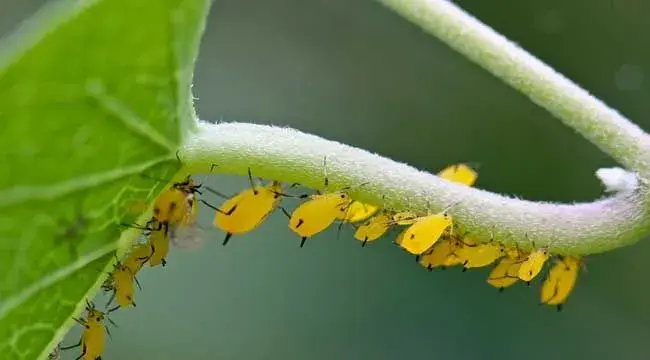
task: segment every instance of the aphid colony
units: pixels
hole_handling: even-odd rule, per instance
[[[198,199],[202,186],[189,177],[182,181],[174,183],[155,200],[152,218],[145,225],[125,224],[142,230],[144,241],[133,245],[122,261],[116,259],[113,270],[102,286],[103,291],[112,293],[107,308],[114,301],[117,305],[102,313],[91,303],[87,304],[85,319],[75,320],[85,328],[78,345],[60,347],[62,350],[82,346],[81,355],[76,359],[93,360],[101,359],[106,315],[121,308],[135,306],[135,286],[140,287],[135,275],[148,263],[150,267],[166,266],[171,243],[182,247],[182,231],[195,226],[199,201],[215,211],[214,226],[226,233],[222,243],[226,245],[233,236],[244,234],[257,228],[278,207],[289,219],[288,227],[300,237],[300,247],[305,246],[306,241],[338,221],[340,227],[348,223],[355,228],[354,238],[364,246],[377,240],[392,228],[403,227],[394,242],[406,252],[415,256],[419,264],[429,270],[460,265],[464,270],[494,265],[487,279],[487,283],[501,291],[521,280],[529,285],[541,272],[552,256],[545,248],[534,248],[530,252],[504,246],[493,239],[483,243],[476,241],[470,236],[459,234],[449,212],[453,205],[437,213],[420,214],[394,211],[352,200],[349,194],[351,187],[330,191],[326,169],[324,179],[325,191],[299,195],[286,193],[282,183],[274,180],[262,185],[248,170],[250,187],[232,196],[227,196],[207,187],[202,188],[226,200],[218,207],[203,199]],[[540,303],[555,306],[560,310],[575,285],[581,263],[580,258],[557,255],[541,286]],[[473,186],[479,174],[466,164],[456,164],[443,169],[438,176],[446,180],[467,186]],[[280,205],[284,197],[306,199],[290,213]]]

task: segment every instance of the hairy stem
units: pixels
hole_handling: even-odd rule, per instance
[[[568,204],[542,203],[516,199],[445,181],[436,176],[370,152],[301,132],[293,129],[242,123],[225,123],[215,124],[200,122],[196,132],[181,149],[180,155],[187,171],[195,174],[211,172],[212,164],[217,164],[215,172],[245,175],[249,166],[255,176],[278,180],[289,183],[297,182],[312,188],[323,188],[324,182],[323,158],[327,156],[327,172],[331,190],[368,183],[351,190],[352,198],[397,210],[411,210],[421,212],[438,211],[452,204],[451,213],[456,225],[484,242],[493,237],[503,243],[529,249],[534,241],[535,247],[546,247],[553,253],[583,255],[602,252],[633,243],[650,230],[645,186],[590,203]]]
[[[650,178],[650,136],[623,116],[538,59],[447,0],[378,0],[383,4],[422,28],[508,84],[563,121],[567,126],[571,127],[627,168],[637,171],[646,178]]]

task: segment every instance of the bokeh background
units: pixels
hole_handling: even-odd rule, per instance
[[[588,273],[583,273],[563,312],[538,305],[539,282],[529,288],[520,284],[500,294],[485,283],[487,269],[461,273],[459,268],[428,273],[385,238],[363,249],[346,228],[337,240],[334,228],[310,240],[302,250],[282,213],[273,214],[254,234],[233,238],[226,248],[220,245],[223,234],[211,227],[211,212],[204,209],[199,223],[206,229],[206,244],[199,252],[173,251],[167,267],[141,271],[139,279],[144,289],[136,294],[137,307],[112,314],[119,327],[113,330],[103,359],[194,359],[316,359],[575,359],[647,359],[650,355],[650,292],[648,285],[650,241],[587,259]],[[422,31],[371,0],[215,0],[197,65],[195,90],[199,115],[205,120],[230,120],[285,125],[366,149],[434,172],[454,162],[467,161],[481,164],[478,187],[535,200],[571,202],[591,200],[602,196],[602,188],[593,174],[596,168],[615,165],[612,160],[525,98]],[[648,42],[650,3],[644,0],[490,0],[464,0],[457,3],[643,126],[650,130],[650,87],[646,80],[650,62]],[[1,0],[0,34],[7,33],[44,1]],[[206,183],[230,194],[248,185],[244,178],[212,175]],[[78,328],[66,340],[66,344],[78,341]],[[74,359],[77,351],[65,353],[64,359]]]

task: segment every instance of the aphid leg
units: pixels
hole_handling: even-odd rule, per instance
[[[255,186],[255,184],[253,180],[251,171],[250,166],[247,170],[249,182],[253,191],[253,194],[256,195],[258,194],[258,192]]]
[[[302,237],[301,240],[300,247],[301,249],[304,245],[306,241],[307,237]]]
[[[212,163],[210,168],[210,172],[213,172],[214,168],[219,166],[217,165],[219,164],[213,163]]]
[[[138,280],[134,275],[134,280],[136,284],[139,289],[139,290],[143,290],[142,289],[141,285]]]
[[[337,229],[337,242],[340,238],[340,232],[343,225],[343,221],[340,221],[338,226]]]
[[[286,217],[290,219],[291,217],[291,216],[285,208],[281,206],[279,206],[279,207]]]
[[[105,306],[106,307],[108,307],[113,301],[115,297],[116,293],[116,291],[114,291],[111,296],[109,300]],[[119,309],[119,306],[118,307]],[[109,311],[110,313],[110,310]]]
[[[557,308],[557,312],[561,312],[563,309],[563,304],[558,304],[556,308]]]
[[[214,210],[225,215],[231,215],[234,210],[237,207],[235,206],[231,209],[229,213],[227,212],[225,212],[218,208],[210,204],[204,200],[203,199],[199,199],[202,203]]]
[[[326,154],[323,159],[323,163],[324,181],[325,191],[327,192],[328,190],[329,182],[327,170]]]
[[[107,309],[107,313],[111,313],[121,308],[120,307],[119,305],[116,306],[108,310]]]
[[[228,232],[225,237],[222,243],[223,246],[225,246],[228,242],[232,236],[233,234]]]
[[[81,355],[74,360],[79,360],[83,358],[86,354],[86,347],[84,344],[83,349]]]
[[[82,345],[82,341],[81,337],[79,341],[77,344],[68,346],[61,346],[60,349],[62,350],[66,350],[76,348]]]
[[[500,287],[497,289],[499,293],[503,293],[505,289],[504,287]]]
[[[108,317],[106,317],[106,320],[113,326],[117,328],[118,328],[118,326],[113,320]]]
[[[163,258],[162,260],[161,258],[161,263],[163,267],[165,267],[167,263],[167,262],[165,258]]]
[[[417,254],[419,255],[415,255],[415,258],[416,262],[419,262],[421,257],[421,255]]]
[[[363,247],[365,247],[368,241],[368,238],[366,237],[364,237],[364,240],[361,245]]]

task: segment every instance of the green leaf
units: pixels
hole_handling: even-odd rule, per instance
[[[210,0],[98,0],[94,1],[59,1],[48,4],[0,46],[0,122],[0,306],[0,352],[2,359],[42,359],[73,323],[69,318],[80,309],[86,297],[94,295],[105,270],[119,244],[130,244],[138,235],[134,229],[126,230],[118,224],[142,220],[141,211],[128,210],[139,204],[149,204],[163,185],[153,178],[171,179],[179,168],[175,153],[184,137],[196,123],[191,97],[192,72]]]

